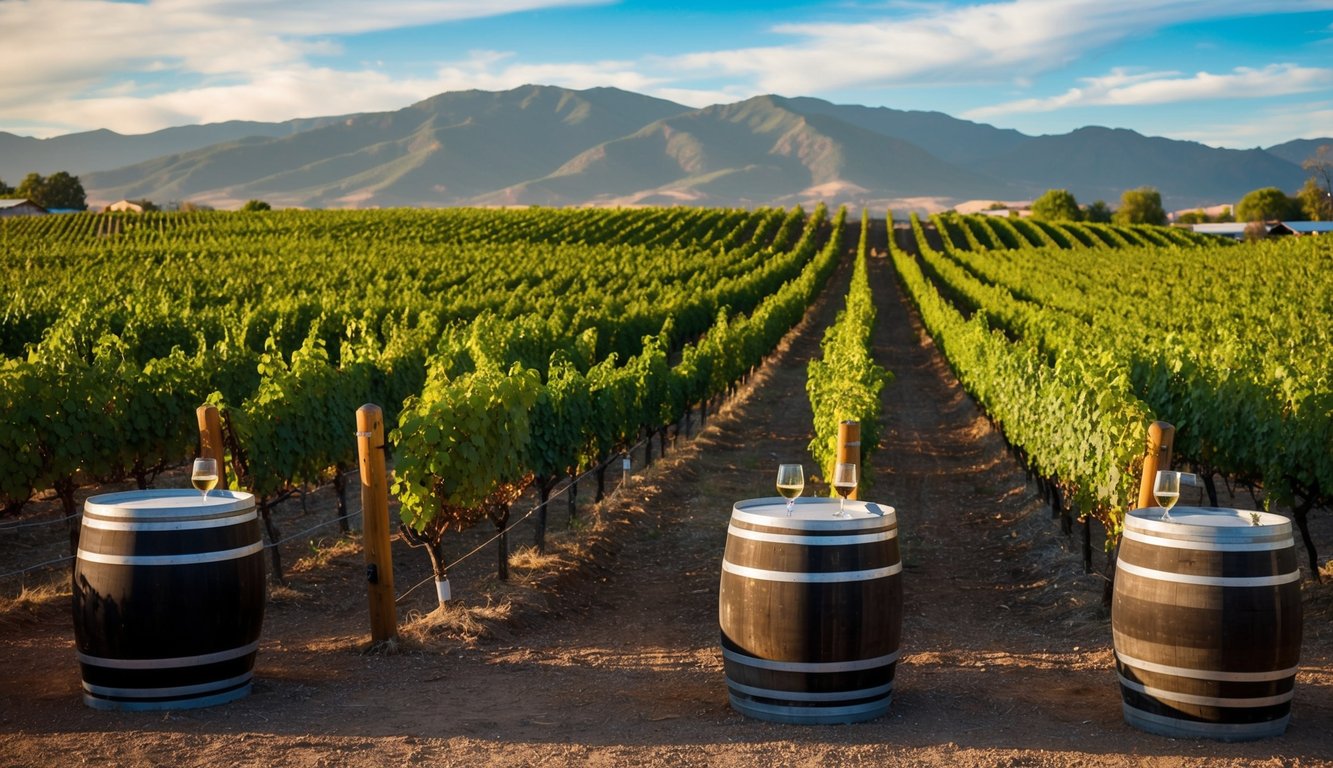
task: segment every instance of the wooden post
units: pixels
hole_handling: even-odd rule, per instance
[[[388,490],[384,448],[385,444],[382,409],[374,404],[365,404],[357,410],[356,418],[363,518],[363,532],[372,637],[374,644],[397,638],[396,610],[389,531]]]
[[[861,470],[860,431],[859,422],[855,421],[846,420],[839,422],[836,455],[836,463],[852,463],[857,465],[858,488],[863,479],[860,475]],[[858,489],[853,489],[847,498],[852,499],[859,499]],[[829,478],[830,484],[833,478]]]
[[[1138,502],[1135,508],[1143,508],[1155,505],[1153,486],[1156,472],[1160,469],[1169,469],[1171,465],[1173,443],[1175,427],[1165,421],[1155,421],[1149,426],[1147,452],[1144,459]]]
[[[217,407],[213,405],[201,405],[196,410],[197,421],[200,438],[200,458],[216,458],[218,477],[217,487],[221,489],[229,488],[225,455],[225,449],[222,437],[221,421]]]

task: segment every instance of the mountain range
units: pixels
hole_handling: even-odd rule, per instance
[[[698,109],[614,88],[577,90],[533,85],[500,92],[474,90],[444,93],[398,110],[265,123],[242,121],[172,128],[131,137],[102,129],[41,140],[0,132],[0,178],[15,185],[26,173],[65,170],[81,178],[91,208],[120,199],[148,199],[160,204],[190,200],[226,209],[257,198],[277,207],[358,207],[496,205],[615,205],[670,204],[744,206],[827,203],[882,210],[886,207],[934,210],[972,199],[1025,200],[1053,188],[1069,189],[1081,203],[1105,200],[1114,207],[1125,190],[1147,185],[1160,191],[1168,209],[1235,202],[1248,191],[1273,185],[1293,194],[1307,178],[1299,163],[1330,140],[1297,140],[1265,149],[1234,150],[1092,126],[1059,135],[1031,136],[938,113],[834,104],[817,98],[765,96]]]

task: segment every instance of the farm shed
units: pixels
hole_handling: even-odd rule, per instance
[[[46,209],[27,199],[0,199],[0,217],[27,215],[43,215],[49,213]]]
[[[1224,223],[1203,223],[1190,225],[1194,232],[1221,236],[1243,241],[1247,224],[1243,222],[1226,222]]]
[[[1310,235],[1333,234],[1333,222],[1311,221],[1283,221],[1275,224],[1269,228],[1269,235]]]

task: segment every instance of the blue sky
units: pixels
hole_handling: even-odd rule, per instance
[[[1268,146],[1293,139],[1333,137],[1333,0],[1009,0],[1001,2],[886,0],[695,2],[564,0],[143,0],[0,0],[0,33],[11,74],[0,83],[0,131],[43,137],[99,128],[139,134],[168,126],[242,119],[263,121],[397,109],[440,92],[465,89],[502,90],[533,82],[571,88],[614,86],[695,106],[733,102],[762,93],[823,98],[834,102],[937,111],[1030,134],[1064,133],[1085,125],[1102,125],[1226,147]]]

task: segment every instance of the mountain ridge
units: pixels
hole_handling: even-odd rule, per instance
[[[1140,134],[1127,129],[1088,126],[1065,134],[1034,136],[930,112],[836,104],[811,97],[760,96],[698,109],[616,88],[573,89],[529,84],[507,91],[451,90],[392,111],[297,119],[280,123],[233,122],[171,128],[131,137],[100,130],[41,140],[0,133],[0,177],[14,185],[30,170],[46,174],[63,169],[81,177],[91,206],[123,198],[199,202],[227,208],[255,198],[283,207],[363,207],[489,205],[623,205],[672,203],[723,206],[791,205],[819,200],[852,206],[938,208],[966,199],[1029,199],[1050,188],[1070,189],[1080,201],[1117,200],[1123,190],[1143,186],[1157,187],[1169,208],[1233,202],[1250,190],[1272,185],[1294,193],[1306,179],[1299,162],[1331,139],[1300,139],[1266,149],[1234,150]],[[20,165],[57,162],[65,163],[15,171]]]

